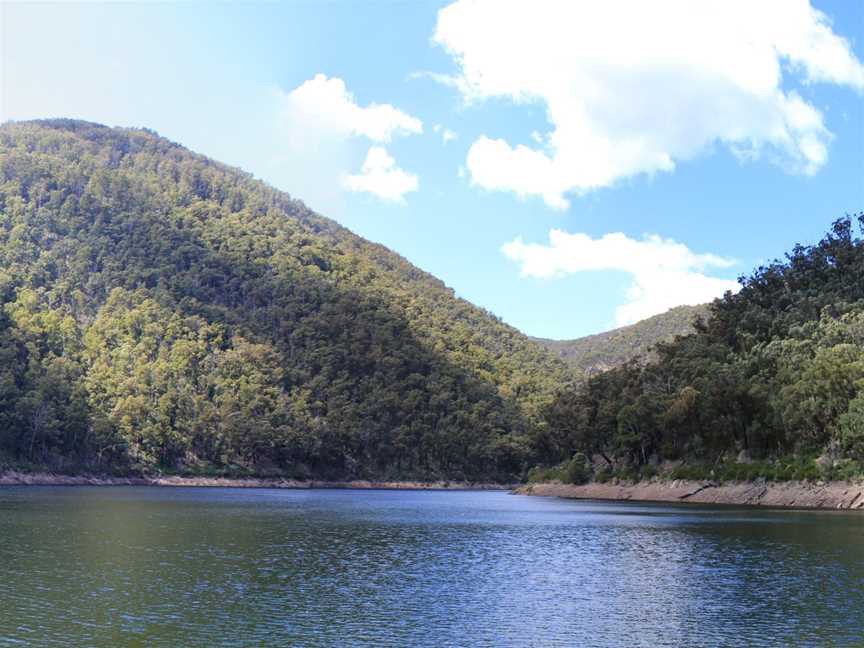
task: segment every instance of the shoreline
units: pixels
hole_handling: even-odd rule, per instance
[[[300,490],[316,489],[474,491],[506,490],[519,495],[591,500],[734,505],[831,510],[864,510],[864,482],[723,482],[676,480],[655,480],[632,483],[592,483],[577,485],[555,482],[531,484],[496,484],[438,480],[430,482],[413,481],[333,480],[298,480],[285,478],[165,476],[117,477],[93,474],[71,475],[47,472],[28,473],[16,471],[0,472],[0,489],[4,486],[96,486],[105,487],[128,486],[216,488],[258,488]]]
[[[514,494],[581,499],[670,503],[715,504],[813,509],[864,510],[864,483],[860,482],[752,482],[727,482],[720,484],[714,482],[678,480],[671,481],[654,480],[634,483],[591,483],[580,485],[553,483],[531,484],[514,488]]]
[[[137,486],[162,487],[243,488],[310,489],[402,490],[513,490],[514,484],[477,483],[439,480],[431,482],[411,481],[381,481],[359,480],[338,481],[322,480],[298,480],[283,478],[243,478],[164,476],[118,477],[85,474],[77,475],[68,475],[46,472],[27,473],[15,471],[0,472],[0,487],[7,486]]]

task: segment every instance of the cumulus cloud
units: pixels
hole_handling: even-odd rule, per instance
[[[318,137],[333,137],[362,136],[376,142],[390,142],[394,135],[420,134],[424,131],[422,121],[388,104],[372,103],[364,107],[359,105],[341,78],[329,78],[323,74],[319,74],[287,93],[280,91],[281,119],[296,140],[295,144],[304,145]]]
[[[832,83],[864,91],[864,67],[855,57],[848,42],[833,32],[827,17],[804,0],[705,0],[566,2],[551,0],[519,3],[496,0],[460,0],[440,10],[434,37],[456,60],[459,73],[439,80],[458,89],[469,103],[494,98],[544,105],[551,129],[547,134],[531,134],[537,146],[513,145],[504,140],[482,135],[470,148],[466,164],[474,183],[487,189],[512,191],[521,196],[541,196],[551,207],[566,208],[568,192],[582,193],[639,174],[673,170],[677,163],[694,157],[718,143],[728,146],[742,159],[768,158],[794,173],[813,174],[826,162],[831,136],[818,109],[783,83]]]
[[[549,235],[549,244],[525,243],[520,237],[502,246],[501,251],[510,259],[521,264],[521,276],[545,279],[559,278],[574,273],[592,271],[620,271],[631,275],[632,283],[626,293],[627,302],[616,309],[616,324],[620,326],[630,324],[680,305],[694,305],[707,302],[729,291],[736,292],[739,287],[737,282],[707,275],[706,271],[712,268],[727,268],[736,264],[733,260],[710,254],[695,254],[686,245],[655,235],[647,235],[642,239],[632,239],[621,233],[609,233],[595,240],[585,233],[568,233],[554,228]]]
[[[277,90],[279,127],[287,145],[286,161],[290,164],[298,192],[314,203],[334,209],[334,193],[331,189],[341,181],[344,186],[352,191],[366,191],[387,200],[401,202],[404,194],[417,188],[417,177],[399,169],[384,148],[371,147],[360,175],[346,175],[351,154],[351,141],[360,138],[377,143],[389,143],[396,137],[423,133],[423,124],[421,120],[389,104],[370,103],[364,106],[359,104],[342,79],[318,74],[289,92]]]
[[[458,139],[458,135],[453,131],[439,124],[435,124],[433,127],[433,132],[440,135],[442,141],[445,145],[449,142]]]
[[[416,175],[404,171],[395,165],[395,161],[382,146],[371,146],[359,174],[345,176],[343,183],[350,191],[370,193],[384,200],[394,202],[404,202],[404,194],[418,190],[418,179]]]

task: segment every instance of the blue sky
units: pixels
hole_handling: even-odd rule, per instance
[[[0,7],[0,119],[66,116],[121,126],[145,126],[194,150],[251,172],[363,236],[382,243],[529,335],[569,339],[627,323],[680,303],[700,301],[721,292],[758,263],[781,255],[796,242],[815,242],[834,219],[864,206],[864,3],[803,1],[670,3],[582,3],[314,2],[213,4],[3,3]]]

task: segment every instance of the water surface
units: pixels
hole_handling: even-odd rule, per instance
[[[0,489],[0,646],[651,646],[864,646],[864,513],[583,502],[509,495],[503,492],[308,491],[169,488],[9,487]]]

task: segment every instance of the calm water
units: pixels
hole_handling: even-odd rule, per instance
[[[284,491],[268,490],[31,487],[0,489],[0,645],[113,646],[864,646],[864,514],[593,503],[513,496],[500,492]]]

